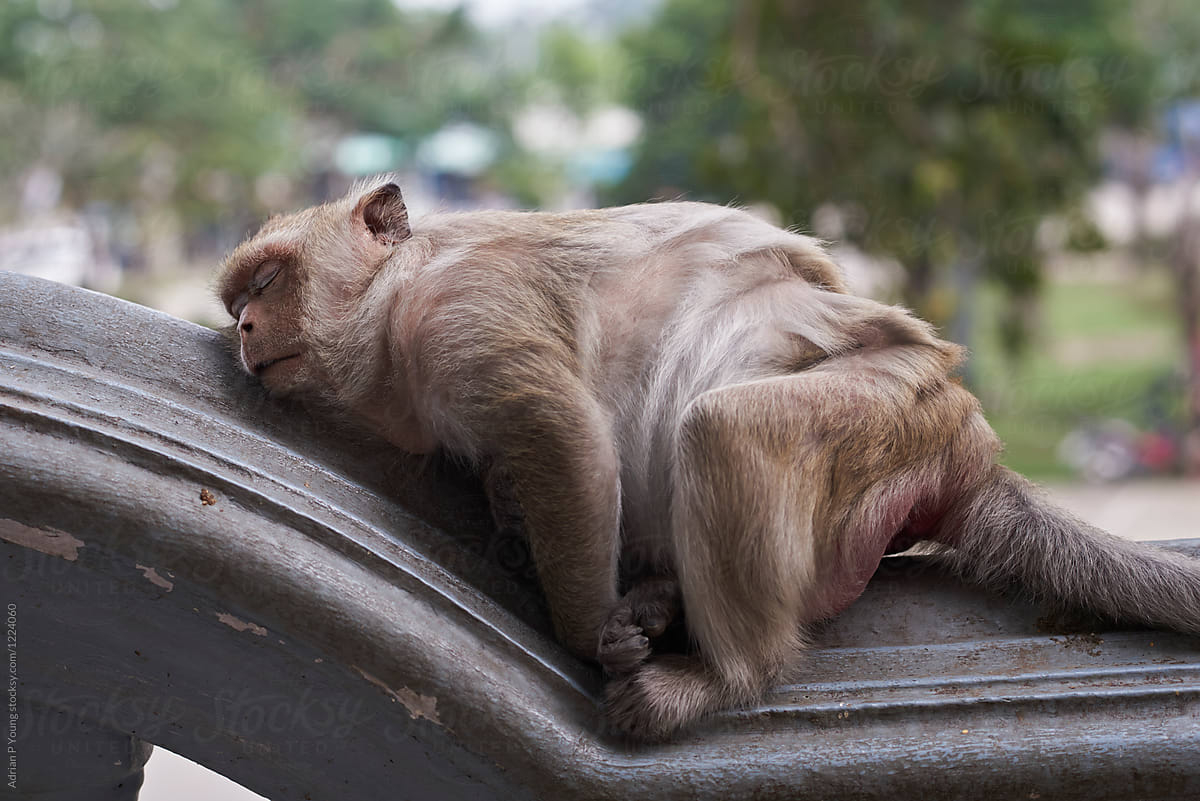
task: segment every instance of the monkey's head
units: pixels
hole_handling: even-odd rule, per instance
[[[327,390],[340,360],[336,351],[352,347],[345,336],[352,318],[377,271],[411,234],[400,189],[391,182],[373,188],[353,189],[344,199],[270,220],[226,259],[216,278],[217,295],[235,322],[226,331],[237,348],[242,366],[275,395]]]

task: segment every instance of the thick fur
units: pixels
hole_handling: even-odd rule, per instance
[[[1112,536],[1081,521],[1045,501],[1037,488],[1024,478],[998,465],[976,492],[965,494],[941,522],[940,541],[954,545],[942,551],[943,557],[963,575],[981,583],[1000,587],[1016,581],[1060,605],[1082,607],[1110,619],[1200,634],[1200,584],[1197,580],[1197,562],[1186,557]]]
[[[489,469],[489,486],[505,488],[497,508],[511,509],[515,496],[559,639],[581,657],[599,660],[609,672],[608,713],[614,725],[637,738],[666,738],[706,712],[755,699],[803,643],[803,625],[835,615],[858,596],[883,554],[920,540],[934,540],[964,574],[983,580],[1018,578],[1052,597],[1114,616],[1196,632],[1200,619],[1200,570],[1195,564],[1096,533],[1047,505],[1018,478],[994,466],[999,445],[972,396],[951,378],[964,354],[906,311],[846,294],[838,269],[813,239],[775,228],[737,209],[692,203],[669,203],[560,214],[496,212],[432,215],[412,224],[395,185],[385,181],[358,187],[340,201],[272,221],[229,257],[217,288],[237,318],[242,361],[271,391],[309,396],[370,426],[399,447],[419,453],[442,448]],[[692,656],[655,655],[652,641],[681,608],[695,647]],[[284,263],[282,277],[260,289],[263,264]],[[299,342],[301,356],[275,363]]]

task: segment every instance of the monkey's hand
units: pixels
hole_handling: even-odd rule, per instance
[[[679,585],[673,577],[655,577],[639,581],[623,597],[612,610],[602,630],[596,659],[610,675],[622,675],[633,671],[651,655],[650,640],[662,635],[678,614],[680,607]]]

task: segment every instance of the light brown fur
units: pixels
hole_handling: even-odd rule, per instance
[[[972,396],[951,378],[963,353],[904,310],[848,295],[836,267],[814,240],[776,228],[734,209],[690,202],[558,214],[495,212],[431,215],[411,228],[398,188],[381,180],[333,203],[272,221],[226,260],[217,290],[237,321],[242,362],[271,391],[317,397],[409,452],[447,450],[495,472],[488,484],[515,495],[557,634],[569,649],[609,670],[608,713],[617,728],[639,738],[663,738],[709,711],[754,700],[803,641],[803,625],[834,615],[857,597],[884,554],[918,540],[934,541],[963,572],[983,580],[1022,578],[1050,597],[1151,624],[1200,631],[1200,573],[1196,563],[1111,541],[1046,505],[993,461],[1000,447]],[[651,644],[681,607],[695,648],[691,655],[655,655]]]

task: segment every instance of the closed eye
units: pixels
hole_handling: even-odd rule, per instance
[[[257,269],[249,285],[250,291],[255,294],[260,293],[275,280],[281,271],[283,264],[273,260],[264,263]]]
[[[260,295],[279,275],[283,266],[282,262],[271,260],[261,264],[247,283],[245,291],[235,298],[228,308],[229,313],[235,320],[240,318],[241,314],[247,303],[250,296]]]

